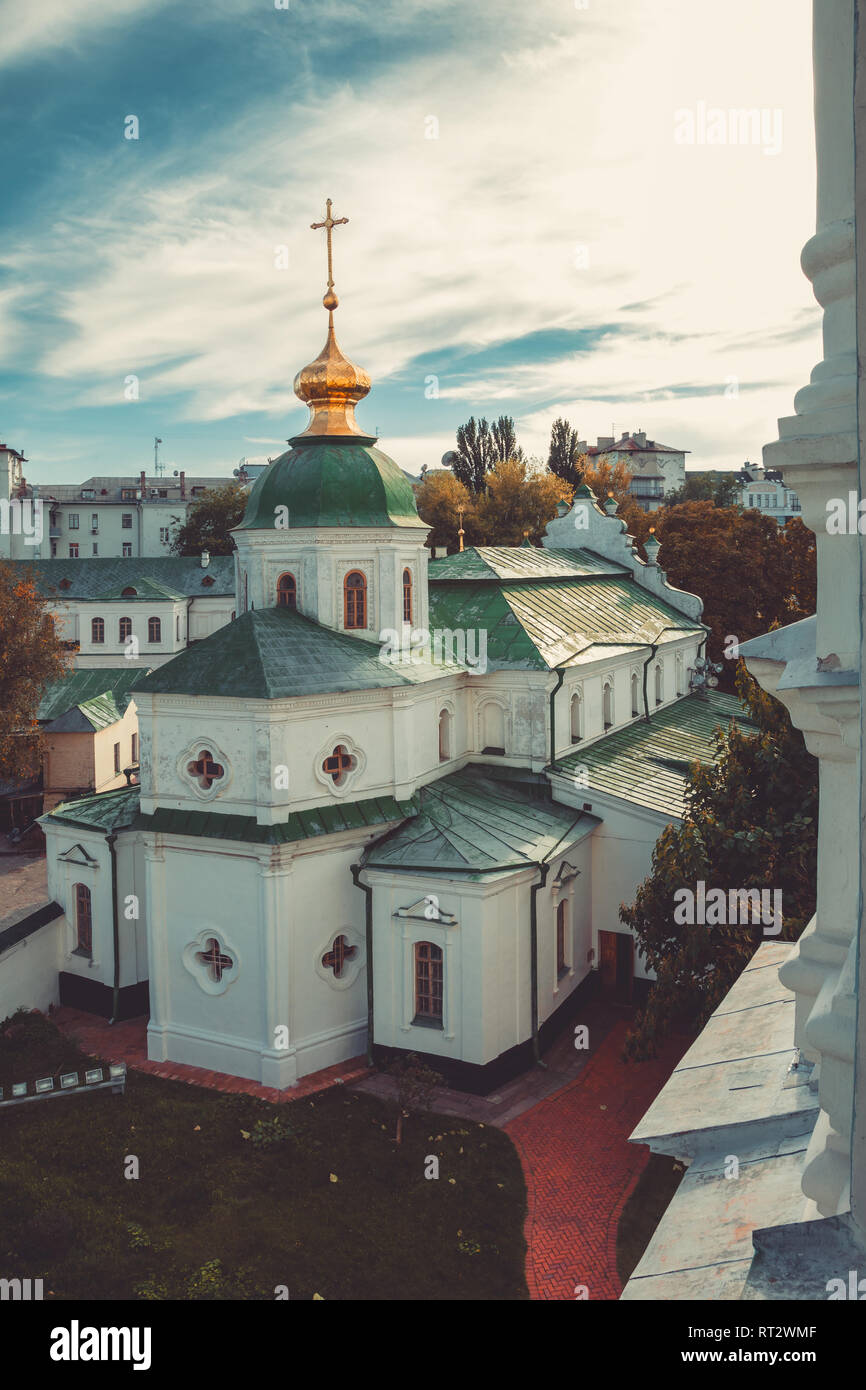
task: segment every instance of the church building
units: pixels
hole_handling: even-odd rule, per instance
[[[287,1088],[309,1073],[362,1053],[417,1052],[456,1084],[484,1092],[531,1063],[548,1037],[571,1020],[588,990],[600,986],[625,1000],[648,974],[617,911],[649,871],[658,833],[681,816],[689,762],[713,757],[712,729],[740,710],[737,701],[707,689],[700,599],[669,586],[654,557],[641,561],[622,521],[584,486],[550,524],[542,547],[480,547],[432,562],[409,479],[354,418],[371,380],[342,354],[335,337],[329,203],[328,333],[322,353],[296,376],[295,392],[310,408],[309,424],[259,476],[236,531],[236,618],[143,676],[133,689],[140,725],[140,785],[66,802],[44,817],[51,895],[58,904],[56,993],[63,1002],[118,1018],[149,1011],[148,1054]]]

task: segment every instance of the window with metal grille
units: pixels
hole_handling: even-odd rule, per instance
[[[557,904],[556,922],[557,979],[561,979],[567,973],[568,969],[566,954],[567,907],[566,901],[562,900]]]
[[[297,609],[297,587],[295,577],[288,572],[279,577],[277,584],[277,606],[285,606],[293,610]]]
[[[410,624],[413,621],[412,612],[412,577],[408,568],[403,571],[402,581],[403,601],[403,621]]]
[[[349,629],[362,629],[366,627],[367,620],[366,585],[366,578],[361,572],[353,571],[347,575],[344,581],[344,628]]]
[[[415,944],[415,1021],[441,1026],[443,1011],[443,954],[441,948],[430,942],[420,942]]]
[[[92,956],[92,915],[91,894],[89,889],[86,885],[79,883],[75,885],[77,951]]]

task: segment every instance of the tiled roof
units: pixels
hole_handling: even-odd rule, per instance
[[[334,632],[285,606],[247,612],[144,677],[136,689],[146,692],[270,699],[412,685],[458,672],[461,668],[452,664],[433,665],[425,662],[398,664],[380,660],[381,643]]]
[[[516,547],[473,547],[443,559],[431,561],[428,566],[429,581],[438,583],[453,580],[537,579],[629,575],[628,568],[585,549],[566,550],[527,545]]]
[[[70,559],[40,559],[11,562],[23,570],[32,570],[37,588],[43,594],[70,600],[91,600],[103,598],[105,592],[130,586],[137,587],[147,581],[163,585],[182,596],[229,595],[235,592],[234,556],[214,556],[207,567],[202,567],[198,557],[109,557]],[[209,576],[214,582],[204,586],[203,580]],[[69,587],[60,588],[62,580],[69,580]]]
[[[365,866],[415,872],[422,870],[479,878],[489,874],[529,867],[551,857],[559,845],[572,843],[601,824],[599,818],[553,802],[546,783],[526,773],[470,765],[460,771],[425,786],[418,795],[420,806],[418,814],[371,846],[364,857]]]
[[[647,439],[644,445],[630,438],[621,439],[607,446],[592,446],[586,450],[588,456],[593,456],[616,452],[646,452],[684,454],[691,451],[666,445]]]
[[[667,815],[681,817],[684,812],[683,796],[692,761],[711,763],[716,759],[712,735],[716,727],[726,725],[733,717],[748,730],[755,727],[736,697],[714,691],[706,696],[690,695],[658,710],[648,722],[641,719],[611,733],[586,747],[576,746],[573,752],[560,759],[548,770],[555,787],[558,777],[573,783],[579,773],[581,791],[587,801],[591,801],[593,792],[604,793]]]

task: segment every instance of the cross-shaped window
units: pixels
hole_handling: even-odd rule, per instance
[[[198,759],[188,764],[187,769],[188,775],[195,779],[204,790],[209,790],[214,781],[224,777],[224,767],[216,761],[210,751],[203,750]]]
[[[357,761],[348,751],[344,745],[337,745],[329,756],[323,761],[323,771],[333,779],[335,785],[339,786],[343,783],[348,775],[357,766]]]
[[[196,953],[196,961],[206,967],[209,978],[215,983],[221,982],[224,971],[234,968],[234,960],[222,951],[217,938],[213,937],[206,942],[206,949]]]
[[[325,954],[322,959],[322,965],[333,970],[335,978],[341,978],[345,961],[353,959],[357,954],[358,948],[348,944],[345,935],[339,935],[335,938],[332,950]]]

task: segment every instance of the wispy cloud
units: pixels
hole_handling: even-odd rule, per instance
[[[643,0],[581,11],[554,0],[476,11],[454,2],[293,0],[287,13],[227,0],[201,12],[123,0],[106,13],[85,0],[49,1],[54,29],[16,19],[0,40],[0,63],[72,43],[82,62],[97,36],[121,52],[142,22],[161,25],[168,71],[154,73],[151,106],[137,97],[141,139],[122,141],[121,93],[82,123],[80,137],[34,199],[28,218],[0,248],[9,278],[0,293],[0,359],[26,369],[51,412],[119,408],[128,375],[139,377],[142,402],[176,423],[236,424],[237,451],[294,428],[305,412],[292,395],[292,378],[325,339],[323,237],[308,230],[329,194],[350,224],[335,234],[339,337],[345,350],[373,374],[376,389],[363,414],[439,459],[463,410],[508,408],[542,449],[553,415],[575,410],[586,433],[606,432],[611,408],[657,410],[678,443],[697,443],[713,457],[757,451],[812,366],[816,317],[797,257],[811,230],[808,6],[805,0],[731,0],[709,41],[691,0],[664,0],[647,27]],[[673,141],[674,111],[702,99],[728,106],[784,107],[786,140],[780,157],[768,161],[759,149],[690,149]],[[189,71],[179,88],[169,60],[180,40],[197,43],[203,70],[222,75],[218,98]],[[742,382],[738,410],[715,406],[732,379]],[[781,23],[791,42],[785,64],[771,63]],[[246,81],[245,57],[250,51],[265,68],[254,85]]]

